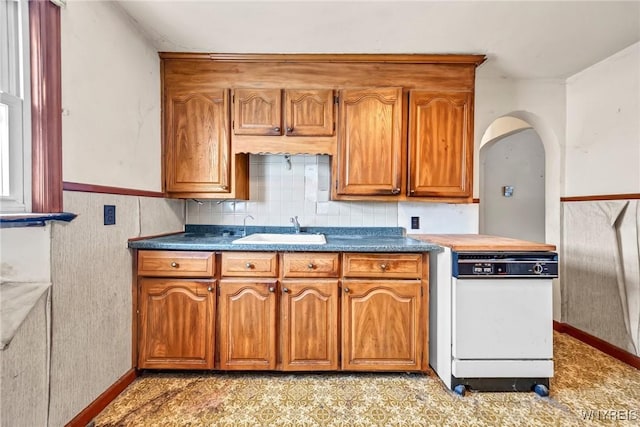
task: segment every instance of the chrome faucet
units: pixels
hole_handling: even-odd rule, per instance
[[[300,233],[300,225],[298,221],[298,216],[295,216],[290,218],[290,222],[293,224],[294,228],[296,234]]]
[[[242,236],[245,237],[247,235],[246,230],[246,221],[249,217],[250,218],[253,220],[255,218],[251,215],[246,215],[244,219],[243,220],[243,232]]]

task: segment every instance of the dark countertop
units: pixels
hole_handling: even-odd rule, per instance
[[[320,233],[325,235],[327,243],[322,245],[292,244],[233,244],[232,242],[242,236],[242,227],[234,226],[205,226],[187,225],[184,233],[180,233],[145,239],[138,239],[129,241],[129,248],[157,250],[258,251],[315,252],[417,252],[440,251],[440,246],[406,237],[402,228],[392,227],[365,228],[345,227],[315,227],[303,228],[304,233]],[[247,235],[255,233],[293,233],[292,227],[269,227],[247,226]]]

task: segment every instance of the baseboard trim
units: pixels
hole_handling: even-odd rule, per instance
[[[63,190],[70,191],[96,193],[133,196],[153,197],[160,198],[166,198],[165,193],[143,190],[98,185],[79,183],[65,181],[63,184]]]
[[[601,351],[606,354],[619,360],[637,369],[640,369],[640,357],[636,356],[631,353],[603,340],[566,323],[554,321],[553,326],[555,331],[569,335]]]
[[[106,390],[88,406],[71,420],[70,422],[66,424],[66,427],[85,427],[125,389],[129,385],[137,378],[138,374],[135,369],[132,369],[127,372],[111,386]]]

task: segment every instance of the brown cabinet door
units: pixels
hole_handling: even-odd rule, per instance
[[[276,280],[249,280],[232,279],[220,281],[219,307],[220,313],[220,370],[270,370],[276,368],[276,292],[277,284]]]
[[[338,361],[338,280],[286,280],[282,282],[281,312],[282,360],[282,369],[290,371],[305,370],[337,370],[339,366]]]
[[[340,91],[340,118],[338,139],[337,180],[337,195],[392,195],[399,194],[401,190],[402,158],[402,90],[397,88],[378,88],[361,90],[349,89]]]
[[[285,132],[287,136],[332,136],[334,132],[334,101],[333,90],[285,90]]]
[[[351,370],[392,371],[396,370],[407,371],[420,370],[421,364],[422,344],[420,338],[420,281],[384,280],[345,280],[343,284],[342,303],[342,369]]]
[[[281,93],[281,89],[235,89],[233,102],[234,104],[234,135],[281,135],[281,110],[282,106]]]
[[[409,123],[409,196],[470,197],[473,153],[472,117],[473,113],[472,94],[465,92],[438,92],[415,90],[410,91]]]
[[[230,189],[230,175],[231,161],[230,157],[229,112],[228,90],[224,89],[208,90],[176,91],[167,90],[165,117],[166,134],[165,139],[165,188],[167,192],[199,192],[228,193]]]
[[[163,369],[214,369],[214,343],[215,299],[215,280],[159,279],[142,278],[140,282],[139,311],[139,349],[138,368]]]

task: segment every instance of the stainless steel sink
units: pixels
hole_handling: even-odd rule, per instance
[[[232,241],[233,244],[282,244],[305,245],[319,245],[326,244],[326,240],[324,234],[287,234],[265,233],[257,233]]]

